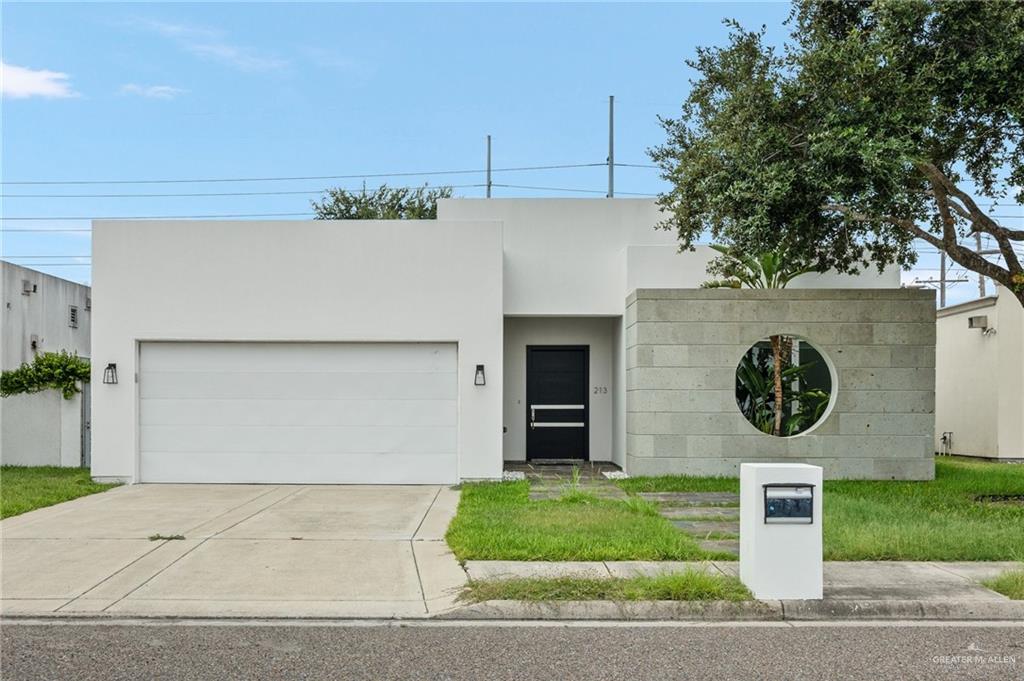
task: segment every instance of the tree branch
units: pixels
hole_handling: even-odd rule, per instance
[[[945,252],[957,263],[973,271],[988,277],[1013,290],[1014,285],[1012,279],[1013,273],[1020,271],[1016,255],[1013,262],[1008,261],[1008,268],[1003,268],[957,242],[957,237],[947,205],[940,205],[940,213],[944,213],[944,226],[942,239],[917,225],[915,221],[888,215],[871,216],[854,210],[841,204],[826,204],[820,207],[824,211],[831,211],[841,213],[848,219],[860,222],[873,222],[882,221],[899,227]],[[947,218],[950,222],[950,227],[945,226]],[[945,194],[940,187],[938,193]],[[940,199],[936,197],[938,204]]]
[[[936,166],[929,162],[917,162],[916,166],[925,176],[933,186],[933,190],[941,187],[942,192],[948,197],[955,197],[966,209],[969,215],[965,216],[974,224],[974,231],[982,231],[997,236],[1018,240],[1024,238],[1024,230],[1009,230],[1001,226],[980,208],[971,196],[958,187]]]
[[[841,204],[826,204],[821,206],[821,210],[841,213],[848,219],[858,222],[872,222],[879,221],[888,223],[902,228],[913,233],[918,237],[936,247],[942,249],[944,245],[943,241],[934,235],[920,228],[913,220],[887,215],[870,216],[856,211],[849,207]]]

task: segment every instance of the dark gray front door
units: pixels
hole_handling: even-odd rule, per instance
[[[588,460],[589,420],[589,403],[588,346],[527,346],[527,458],[531,460]]]

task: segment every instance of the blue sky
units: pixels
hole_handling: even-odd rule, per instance
[[[493,135],[494,167],[602,163],[607,153],[607,95],[616,95],[616,161],[647,164],[645,150],[663,140],[656,116],[675,114],[688,89],[689,70],[683,63],[699,46],[725,42],[724,17],[734,17],[750,28],[766,24],[770,41],[783,40],[787,3],[703,3],[642,5],[270,4],[7,4],[2,6],[4,82],[2,170],[3,181],[130,180],[351,175],[483,168],[485,134]],[[318,191],[329,185],[360,187],[362,179],[226,183],[4,185],[3,217],[154,216],[229,214],[305,213]],[[89,252],[88,232],[17,232],[13,229],[87,229],[87,220],[3,220],[2,256],[23,263],[67,263]],[[495,174],[495,183],[605,191],[606,169],[597,167]],[[481,174],[390,177],[391,185],[451,183],[459,195],[481,196]],[[657,193],[662,187],[655,170],[619,168],[615,179],[618,192]],[[132,194],[272,192],[310,193],[242,196],[23,198],[13,194]],[[579,192],[501,187],[495,196],[587,196]],[[38,265],[39,269],[88,283],[88,266]],[[921,268],[935,267],[935,256],[928,254]],[[969,295],[977,285],[959,285]]]

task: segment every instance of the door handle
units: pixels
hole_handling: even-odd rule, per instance
[[[530,428],[534,429],[538,427],[584,427],[584,422],[562,422],[538,423],[536,414],[537,410],[584,410],[586,405],[566,404],[530,404]]]

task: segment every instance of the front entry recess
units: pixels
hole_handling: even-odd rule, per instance
[[[588,346],[527,346],[527,458],[531,460],[589,460],[589,451]]]

